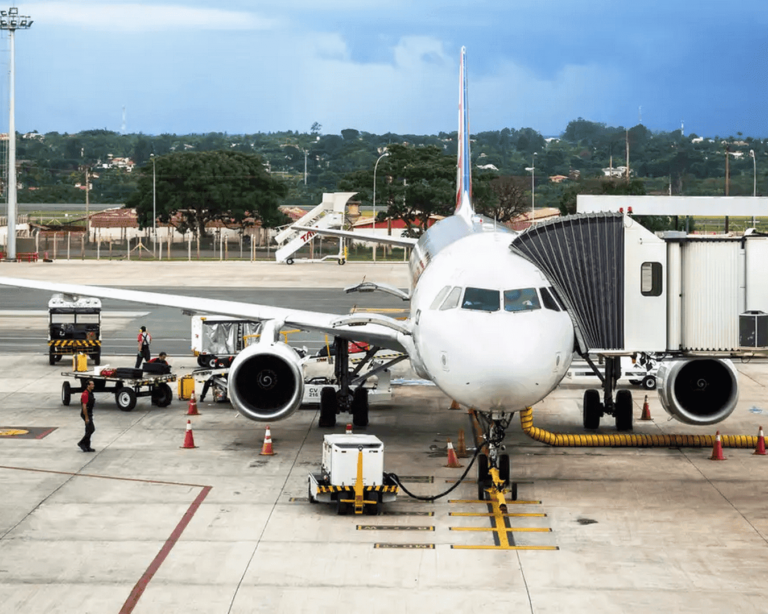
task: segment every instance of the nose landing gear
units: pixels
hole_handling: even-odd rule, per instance
[[[509,500],[517,501],[517,484],[510,480],[510,456],[504,452],[505,448],[503,444],[505,433],[515,413],[502,413],[474,411],[474,415],[482,432],[482,436],[487,446],[487,454],[479,454],[478,459],[478,473],[477,484],[478,500],[494,500],[498,501],[501,511],[506,513],[506,494],[510,495]]]

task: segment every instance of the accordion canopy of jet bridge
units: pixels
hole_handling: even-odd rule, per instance
[[[551,220],[528,229],[513,240],[510,249],[538,266],[552,285],[573,322],[579,351],[583,353],[628,354],[639,352],[663,352],[690,355],[727,356],[747,355],[768,346],[768,277],[765,273],[765,264],[768,260],[768,236],[749,231],[742,237],[689,235],[683,232],[668,232],[659,237],[623,213],[576,214]]]
[[[666,346],[666,312],[665,285],[661,277],[666,259],[666,249],[664,241],[621,213],[599,213],[586,215],[575,215],[553,219],[527,229],[513,240],[510,249],[538,266],[553,286],[560,300],[572,319],[580,353],[616,352],[622,353],[663,351]],[[652,318],[658,323],[650,331],[645,324]]]

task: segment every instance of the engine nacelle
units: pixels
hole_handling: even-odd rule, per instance
[[[237,410],[249,419],[257,421],[273,421],[285,418],[292,414],[301,404],[304,392],[304,378],[299,355],[289,346],[283,343],[257,343],[246,348],[237,355],[230,368],[228,379],[228,393],[232,403]]]
[[[658,393],[663,407],[673,417],[687,424],[706,425],[717,423],[728,417],[735,409],[738,399],[738,372],[730,360],[722,359],[698,358],[688,359],[661,361],[657,376],[659,383]]]

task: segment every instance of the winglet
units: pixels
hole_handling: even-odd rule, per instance
[[[469,130],[468,99],[466,69],[466,48],[462,46],[460,60],[458,120],[457,188],[455,214],[463,217],[469,221],[474,212],[471,200],[471,158],[470,153]]]

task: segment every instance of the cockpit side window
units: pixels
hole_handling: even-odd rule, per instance
[[[499,290],[494,290],[468,287],[465,291],[462,306],[463,309],[478,310],[490,312],[498,311],[500,307]]]
[[[430,307],[433,310],[438,308],[451,288],[451,286],[446,286],[442,288],[435,298]]]
[[[562,310],[550,289],[546,287],[543,287],[539,289],[541,294],[543,304],[545,308],[558,312]]]
[[[457,286],[452,289],[440,307],[440,310],[447,310],[455,308],[458,306],[461,295],[461,288]]]
[[[528,288],[524,289],[517,289],[504,291],[504,309],[508,312],[515,312],[533,310],[541,308],[539,298],[535,288]]]

